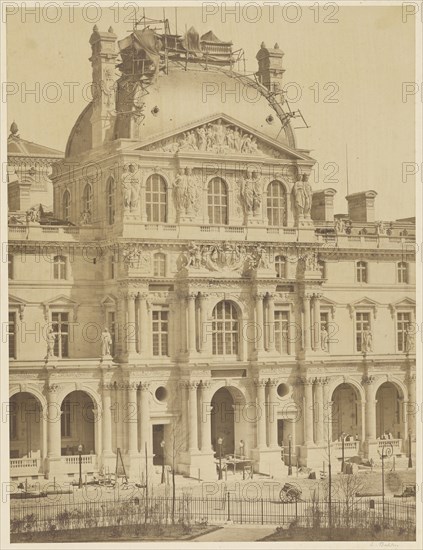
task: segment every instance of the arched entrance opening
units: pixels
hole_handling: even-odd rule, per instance
[[[404,427],[402,421],[401,406],[403,401],[402,396],[395,385],[390,382],[384,382],[378,389],[376,393],[376,436],[379,438],[389,436],[394,439],[400,439],[404,437],[403,430]]]
[[[248,454],[249,442],[249,435],[247,432],[248,422],[243,422],[241,417],[245,403],[245,399],[240,390],[234,387],[222,387],[215,392],[211,401],[212,408],[211,421],[211,442],[216,458],[219,454],[220,450],[218,440],[222,439],[221,449],[222,455],[244,454]]]
[[[332,441],[337,441],[341,439],[341,435],[344,434],[344,437],[349,436],[353,439],[361,439],[362,435],[362,421],[361,402],[359,394],[355,387],[348,383],[343,383],[335,388],[332,397],[333,404],[332,411]]]
[[[85,391],[73,391],[64,398],[61,407],[61,455],[77,455],[79,445],[82,445],[82,454],[95,454],[95,420],[94,411],[95,407],[92,399]]]
[[[42,458],[42,408],[38,399],[30,393],[26,392],[21,392],[13,395],[10,399],[10,420],[9,424],[10,446],[10,459],[27,458],[38,459]]]

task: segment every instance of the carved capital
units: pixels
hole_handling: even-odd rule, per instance
[[[265,379],[254,379],[254,385],[258,388],[262,387],[266,387],[267,383],[267,380]]]
[[[60,390],[60,386],[58,384],[54,383],[50,383],[49,385],[48,383],[46,388],[49,393],[56,393]]]
[[[148,391],[150,387],[150,382],[145,381],[141,381],[138,387],[139,387],[141,391]]]
[[[375,379],[375,377],[371,375],[367,376],[363,376],[362,381],[363,385],[370,385],[374,383]]]
[[[274,379],[269,379],[269,385],[275,387],[279,385],[279,379],[273,378]]]
[[[198,380],[189,380],[191,381],[187,381],[187,386],[190,391],[196,390],[198,387],[200,383]]]

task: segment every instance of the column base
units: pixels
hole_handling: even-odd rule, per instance
[[[328,463],[328,450],[326,444],[319,446],[314,443],[308,443],[310,444],[305,444],[299,447],[299,466],[303,466],[309,468],[316,469],[323,469],[323,462]],[[336,459],[331,460],[333,469],[336,466]]]
[[[363,446],[364,456],[369,459],[373,458],[374,459],[379,459],[380,457],[378,453],[378,444],[377,440],[366,440],[363,442]]]
[[[203,453],[198,450],[188,450],[180,453],[178,464],[178,471],[183,474],[196,479],[216,481],[218,477],[216,464],[215,463],[213,451]]]
[[[251,457],[254,461],[254,472],[273,477],[277,477],[287,475],[288,468],[281,459],[281,449],[278,447],[258,447],[251,450]]]
[[[146,459],[145,455],[137,452],[128,452],[124,457],[124,462],[126,474],[129,480],[140,480],[145,481],[146,473],[146,465],[147,467],[147,473],[149,480],[153,480],[155,475],[155,467],[153,464],[153,455],[147,455],[147,466],[146,463]]]

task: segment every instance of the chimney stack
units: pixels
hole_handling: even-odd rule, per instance
[[[263,41],[260,49],[256,56],[258,63],[259,69],[257,73],[260,83],[273,92],[281,91],[283,74],[285,70],[282,67],[282,63],[284,54],[277,43],[275,44],[273,49],[266,47]]]
[[[115,51],[115,46],[117,38],[111,26],[107,32],[99,32],[97,26],[95,25],[89,41],[92,49],[92,55],[90,59],[92,66],[92,81],[93,111],[91,118],[92,128],[92,144],[93,148],[97,147],[102,145],[108,136],[108,132],[111,128],[112,114],[115,108],[116,94],[115,67],[117,55]]]
[[[351,221],[356,222],[375,222],[375,211],[374,204],[377,193],[373,190],[354,193],[345,197],[348,203],[348,214]]]
[[[334,197],[336,193],[336,190],[332,188],[326,188],[328,189],[318,190],[313,192],[312,199],[311,214],[311,218],[316,221],[334,221]]]

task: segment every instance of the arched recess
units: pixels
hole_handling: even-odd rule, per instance
[[[45,426],[43,422],[43,401],[33,393],[29,391],[18,391],[10,396],[9,404],[10,408],[9,424],[10,456],[11,459],[23,458],[42,459],[44,456],[44,432]]]
[[[333,402],[332,409],[331,421],[332,441],[336,441],[341,439],[342,434],[348,436],[362,438],[363,430],[363,424],[362,401],[360,392],[356,386],[349,382],[343,382],[337,386],[333,391],[331,401]]]
[[[388,436],[394,439],[404,439],[407,437],[403,406],[404,404],[404,391],[399,385],[392,381],[385,381],[377,389],[375,394],[376,400],[376,434],[377,438],[387,437]]]
[[[211,419],[211,442],[212,448],[215,452],[215,456],[219,458],[220,450],[222,453],[222,457],[235,454],[240,454],[240,441],[244,442],[243,454],[248,454],[248,449],[253,447],[253,442],[251,439],[248,423],[245,418],[246,412],[246,400],[244,395],[240,389],[234,386],[222,386],[214,392],[211,401],[212,408]],[[219,438],[222,440],[221,447],[218,442]]]
[[[80,390],[76,390],[67,394],[64,398],[61,404],[61,455],[77,455],[79,445],[82,445],[82,454],[94,454],[97,452],[96,437],[97,424],[95,410],[96,412],[95,402],[88,392]]]

